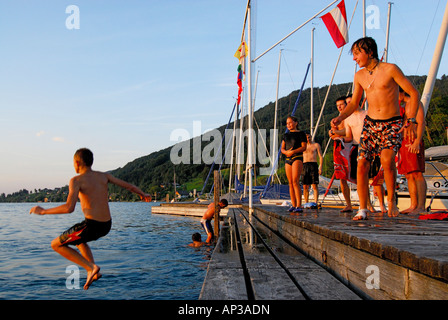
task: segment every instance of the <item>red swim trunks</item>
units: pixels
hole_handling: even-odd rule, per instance
[[[400,157],[397,167],[399,174],[405,174],[403,175],[409,174],[413,172],[425,172],[425,165],[424,144],[422,139],[420,146],[420,152],[416,154],[417,153],[412,153],[408,151],[408,149],[406,145],[411,144],[406,140],[404,140],[400,149],[399,153]]]

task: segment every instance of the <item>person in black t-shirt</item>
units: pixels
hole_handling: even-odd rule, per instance
[[[307,145],[307,141],[305,133],[297,129],[298,122],[297,118],[290,116],[287,120],[286,124],[288,131],[284,134],[282,143],[281,152],[286,156],[285,165],[285,170],[289,184],[289,188],[292,206],[287,210],[292,213],[298,213],[302,212],[301,204],[302,200],[301,188],[299,183],[303,165],[303,153],[306,149]]]

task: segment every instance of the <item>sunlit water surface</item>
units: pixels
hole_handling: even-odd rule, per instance
[[[60,300],[81,299],[102,299],[171,300],[198,299],[205,275],[212,247],[188,248],[193,232],[202,232],[198,218],[151,214],[151,206],[155,203],[110,203],[113,223],[110,233],[99,240],[89,243],[96,262],[101,268],[102,278],[92,284],[89,290],[82,290],[86,276],[86,271],[79,267],[79,278],[80,289],[76,289],[76,276],[70,266],[75,265],[52,250],[50,246],[51,241],[62,232],[84,218],[79,205],[72,214],[39,216],[29,214],[30,208],[37,204],[24,203],[0,204],[0,299],[56,299]],[[40,204],[46,208],[59,204]]]

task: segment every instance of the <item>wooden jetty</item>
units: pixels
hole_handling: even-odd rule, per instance
[[[152,207],[152,213],[159,214],[164,214],[185,216],[202,217],[206,210],[209,203],[190,203],[176,202],[174,203],[161,203],[160,206],[156,206]],[[222,217],[227,215],[228,208],[221,210],[220,216]]]
[[[353,214],[341,213],[338,208],[306,209],[300,215],[290,215],[285,207],[272,205],[254,205],[254,213],[249,215],[247,206],[230,205],[225,216],[221,218],[220,236],[213,252],[200,296],[201,300],[276,300],[353,300],[364,299],[387,300],[448,300],[448,221],[420,220],[415,216],[400,215],[394,219],[382,214],[371,214],[366,221],[352,221]],[[202,205],[202,211],[195,207],[196,212],[203,212],[206,206]],[[153,206],[153,213],[162,213],[157,209]]]

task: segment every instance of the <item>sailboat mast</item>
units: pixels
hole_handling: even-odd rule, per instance
[[[366,37],[366,4],[365,0],[363,0],[363,7],[362,11],[363,23],[363,37]]]
[[[253,214],[253,201],[252,196],[253,192],[252,188],[253,184],[252,178],[253,162],[253,115],[252,92],[252,73],[251,69],[252,63],[251,53],[252,55],[251,40],[251,4],[249,1],[247,10],[248,16],[247,35],[248,55],[247,60],[248,62],[247,67],[248,91],[247,89],[248,112],[248,151],[247,164],[249,170],[245,171],[249,176],[249,210],[249,214]]]
[[[237,103],[236,108],[236,114],[234,118],[234,123],[232,135],[231,155],[230,160],[231,158],[231,161],[229,173],[229,194],[231,191],[232,181],[234,180],[233,177],[233,168],[236,167],[236,160],[234,163],[234,152],[236,136],[236,126],[239,119],[239,106]]]
[[[281,50],[280,48],[279,53],[278,69],[277,76],[276,101],[275,104],[274,118],[273,135],[272,140],[273,146],[271,154],[272,159],[271,162],[274,167],[275,162],[277,147],[278,142],[277,127],[277,122],[278,104],[279,84],[280,72],[281,60],[282,48]]]
[[[430,68],[425,85],[421,101],[423,105],[424,109],[424,113],[426,117],[436,78],[445,44],[448,31],[448,0],[447,2],[445,10],[441,25],[437,42]]]
[[[388,13],[387,17],[388,21],[387,23],[386,38],[386,44],[384,56],[384,62],[386,62],[388,61],[389,41],[390,28],[391,12],[391,7],[392,3],[390,1],[388,4]]]
[[[314,72],[314,32],[315,28],[312,28],[311,33],[311,76],[310,95],[310,136],[313,136],[313,126],[314,120],[313,113],[313,92]]]

